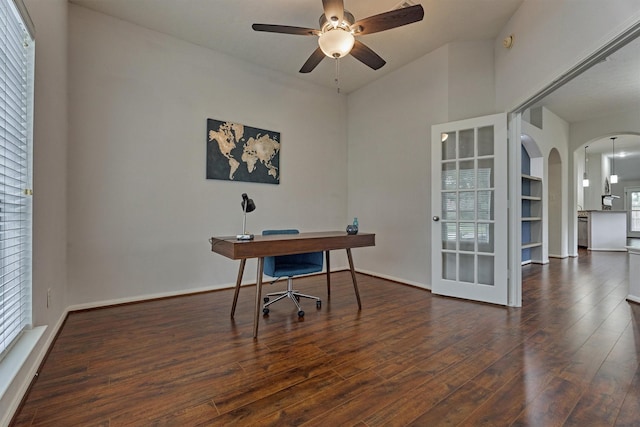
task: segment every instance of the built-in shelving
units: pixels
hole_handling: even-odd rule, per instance
[[[523,162],[522,174],[521,211],[521,221],[522,239],[521,243],[522,255],[522,263],[525,264],[533,262],[542,262],[543,226],[542,228],[543,214],[542,206],[543,198],[543,179],[537,176],[530,175],[530,169],[529,160],[527,157]]]
[[[528,249],[542,246],[542,243],[540,242],[533,242],[535,243],[530,243],[522,244],[521,247],[523,249]]]

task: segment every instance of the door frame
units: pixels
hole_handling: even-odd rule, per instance
[[[507,131],[508,137],[507,141],[508,175],[508,247],[507,251],[508,255],[507,298],[507,305],[511,307],[522,307],[522,254],[521,246],[522,238],[521,221],[522,207],[520,201],[522,192],[521,171],[522,154],[520,141],[522,132],[521,122],[522,118],[522,111],[515,111],[508,114],[507,119]]]

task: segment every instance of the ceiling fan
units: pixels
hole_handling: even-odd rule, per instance
[[[358,60],[375,70],[385,65],[386,61],[364,44],[354,37],[379,32],[420,21],[424,18],[424,11],[421,5],[414,5],[386,12],[356,21],[353,15],[345,9],[343,0],[322,0],[324,12],[319,19],[320,29],[313,29],[293,26],[262,24],[252,24],[253,30],[267,32],[308,36],[318,36],[319,47],[313,52],[299,71],[301,73],[309,73],[318,65],[325,56],[337,59],[350,54]]]

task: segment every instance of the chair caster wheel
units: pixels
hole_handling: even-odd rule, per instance
[[[297,300],[299,302],[300,301],[300,297],[297,295],[295,295],[296,302]]]
[[[304,317],[305,314],[304,311],[300,310],[299,312],[298,310],[298,317]]]
[[[269,297],[264,297],[263,299],[264,303],[270,302],[269,301]]]
[[[321,307],[321,302],[319,299],[316,303],[317,310],[318,309],[322,308]]]
[[[263,308],[263,313],[265,316],[268,315],[270,310],[268,309],[270,308]]]

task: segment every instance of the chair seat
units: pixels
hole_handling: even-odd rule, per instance
[[[303,294],[293,289],[293,277],[299,275],[321,272],[323,268],[323,251],[317,251],[315,252],[265,257],[263,267],[263,273],[269,276],[277,279],[283,277],[287,277],[287,291],[270,293],[264,298],[263,313],[268,316],[270,305],[284,298],[290,298],[298,309],[298,316],[303,318],[304,312],[299,303],[300,298],[312,299],[316,300],[316,308],[320,309],[321,305],[321,301],[319,297]],[[262,235],[293,234],[297,234],[300,232],[296,229],[286,229],[284,230],[264,230]],[[269,296],[276,296],[275,300],[269,301]]]
[[[313,273],[322,271],[322,266],[320,265],[308,263],[279,263],[273,273],[268,275],[275,277],[288,277],[297,275]]]

